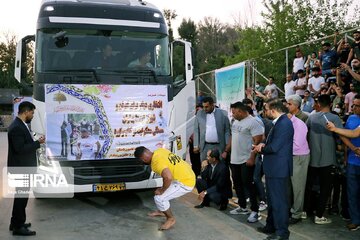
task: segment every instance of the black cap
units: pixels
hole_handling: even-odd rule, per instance
[[[322,46],[326,46],[330,47],[332,45],[328,42],[324,42],[322,45]]]

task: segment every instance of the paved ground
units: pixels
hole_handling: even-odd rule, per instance
[[[177,219],[177,223],[173,229],[166,231],[157,230],[163,220],[160,218],[152,218],[145,216],[148,212],[154,210],[153,198],[153,189],[144,191],[129,191],[107,194],[83,194],[72,199],[30,199],[27,210],[28,220],[32,222],[33,229],[37,231],[37,236],[27,238],[32,239],[56,240],[61,239],[124,239],[145,240],[150,239],[183,240],[210,240],[263,239],[267,236],[256,232],[256,227],[263,225],[265,217],[259,223],[251,224],[246,223],[246,216],[235,216],[229,215],[228,211],[222,212],[214,208],[196,209],[192,207],[198,203],[194,192],[172,202],[172,207]],[[320,226],[313,223],[308,219],[290,228],[291,232],[290,239],[360,239],[360,231],[350,232],[344,227],[346,223],[339,217],[332,217],[333,224]],[[8,230],[9,219],[11,214],[12,199],[5,199],[0,195],[0,239],[23,239],[23,237],[14,237]],[[6,164],[7,150],[6,133],[0,133],[0,142],[3,143],[0,149],[0,164],[1,170]]]

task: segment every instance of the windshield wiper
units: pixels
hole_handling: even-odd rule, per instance
[[[95,79],[98,84],[100,81],[99,77],[98,77],[96,69],[52,69],[50,70],[46,70],[49,72],[72,72],[70,73],[79,72],[88,72],[86,73],[90,72],[93,73]]]

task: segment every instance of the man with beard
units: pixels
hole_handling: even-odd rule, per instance
[[[353,36],[355,41],[351,44],[351,49],[349,53],[348,58],[346,63],[349,65],[352,59],[355,58],[360,58],[360,31],[358,30],[357,30],[353,32]]]
[[[33,167],[37,166],[36,155],[36,150],[41,147],[39,145],[45,142],[45,137],[40,137],[38,141],[34,141],[27,124],[29,124],[33,118],[35,107],[32,103],[26,101],[19,104],[19,108],[18,115],[9,127],[8,130],[8,168],[21,167]],[[16,188],[16,192],[14,199],[11,222],[9,228],[9,230],[13,231],[13,235],[29,236],[36,235],[36,232],[28,229],[31,225],[31,223],[25,223],[26,219],[26,215],[25,210],[28,202],[29,188]]]
[[[258,229],[262,233],[270,234],[275,233],[266,239],[288,239],[290,234],[288,229],[289,219],[289,206],[288,185],[290,176],[292,176],[293,166],[293,141],[294,131],[292,123],[285,113],[286,112],[286,108],[280,100],[273,100],[265,104],[264,110],[266,116],[272,119],[274,125],[267,138],[265,144],[261,143],[253,147],[255,152],[263,154],[263,169],[264,169],[268,203],[268,217],[266,221],[266,226]]]
[[[348,65],[343,63],[341,64],[341,68],[345,70],[351,75],[354,80],[359,81],[360,81],[360,61],[358,58],[356,58],[351,61],[352,68]]]
[[[320,75],[320,68],[318,67],[314,67],[312,70],[312,74],[313,76],[309,79],[308,83],[309,89],[312,95],[313,96],[317,94],[320,92],[321,86],[321,84],[325,82],[325,79],[321,76]]]
[[[323,52],[320,58],[320,62],[322,67],[322,76],[326,76],[324,75],[330,76],[332,75],[331,70],[332,67],[336,66],[337,58],[337,52],[333,50],[331,50],[331,44],[327,42],[326,42],[322,44],[322,46]]]
[[[166,149],[160,148],[152,152],[143,146],[141,146],[136,148],[134,154],[135,158],[142,160],[144,164],[151,165],[152,171],[161,176],[163,180],[163,186],[155,190],[154,200],[158,210],[148,214],[151,217],[161,216],[166,217],[166,221],[161,226],[158,230],[166,230],[172,227],[176,221],[170,209],[170,200],[184,195],[187,193],[191,192],[195,185],[195,175],[189,164],[178,156]]]

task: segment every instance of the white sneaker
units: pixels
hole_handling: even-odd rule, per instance
[[[318,218],[320,217],[315,216],[315,224],[328,224],[332,222],[331,219],[329,219],[324,217]]]
[[[259,207],[259,211],[263,211],[267,209],[267,205],[264,201],[260,201]]]
[[[261,215],[260,215],[256,212],[252,211],[250,215],[247,220],[249,223],[254,223],[259,221],[260,219],[261,221]]]
[[[303,219],[307,219],[307,213],[306,212],[302,212],[301,217]]]
[[[238,208],[231,210],[229,213],[233,215],[237,215],[241,214],[242,215],[246,215],[250,213],[250,211],[248,209],[239,207]]]

